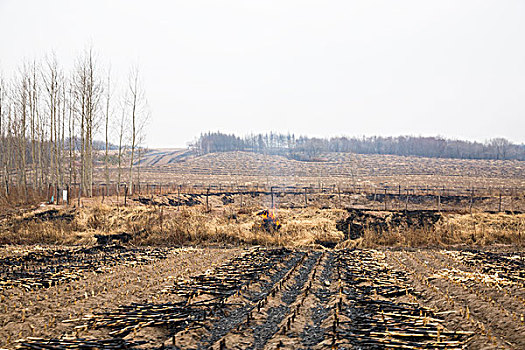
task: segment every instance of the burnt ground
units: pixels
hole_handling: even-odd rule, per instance
[[[189,248],[164,250],[162,259],[151,254],[151,250],[128,250],[120,250],[115,254],[109,252],[107,247],[96,253],[99,260],[106,261],[105,266],[95,265],[93,269],[89,268],[94,262],[87,257],[66,260],[64,251],[79,250],[78,248],[54,247],[10,247],[0,248],[3,263],[0,283],[0,347],[14,347],[17,339],[31,337],[53,338],[76,332],[81,338],[85,331],[72,329],[71,324],[62,322],[69,319],[76,319],[90,313],[113,309],[134,302],[147,302],[158,303],[171,300],[159,291],[164,288],[166,283],[180,277],[186,278],[211,268],[242,252],[240,249],[199,249]],[[28,269],[43,278],[47,278],[43,270],[39,275],[39,260],[45,257],[43,265],[50,264],[50,269],[55,269],[50,257],[55,257],[57,272],[62,278],[59,283],[48,288],[36,285],[29,289],[22,285],[16,283],[16,276],[6,274],[8,270],[16,271],[16,267],[7,269],[5,264],[7,259],[16,265],[33,257],[38,257],[28,264]]]
[[[440,250],[307,250],[252,248],[247,250],[231,249],[184,249],[168,250],[149,261],[140,261],[143,252],[135,252],[137,259],[118,261],[103,272],[83,271],[81,279],[64,281],[52,287],[42,286],[27,290],[13,283],[1,291],[3,305],[0,316],[2,347],[63,349],[75,347],[92,348],[251,349],[341,349],[426,348],[525,349],[525,279],[525,254],[516,251]],[[17,261],[25,255],[18,252],[11,260]]]
[[[355,239],[360,237],[364,234],[365,230],[370,230],[380,234],[387,232],[395,228],[428,228],[432,227],[441,219],[442,215],[440,212],[433,210],[416,210],[394,211],[382,211],[362,209],[347,209],[349,215],[345,219],[338,221],[336,225],[337,229],[345,234],[345,239]]]

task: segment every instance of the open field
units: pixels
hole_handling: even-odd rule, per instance
[[[340,153],[328,153],[321,156],[321,161],[312,162],[295,160],[275,155],[266,155],[243,152],[228,152],[208,154],[203,156],[181,156],[180,152],[173,152],[177,155],[162,162],[158,161],[159,153],[169,153],[158,150],[146,155],[141,168],[141,177],[146,183],[209,184],[253,183],[277,185],[305,185],[316,184],[320,181],[327,185],[344,185],[371,184],[379,187],[385,185],[422,186],[454,188],[488,187],[525,188],[525,162],[502,160],[478,160],[408,157],[389,155],[371,155]]]
[[[357,206],[371,209],[411,209],[464,210],[476,209],[495,211],[525,211],[525,162],[518,161],[453,159],[329,153],[322,155],[317,162],[299,161],[276,155],[266,155],[243,152],[227,152],[195,156],[188,152],[155,150],[147,153],[140,169],[140,185],[134,184],[133,193],[151,194],[174,193],[190,194],[205,193],[208,189],[211,194],[269,194],[273,191],[283,199],[278,202],[288,206],[351,207]],[[105,192],[116,195],[116,185],[98,187],[96,193]],[[96,177],[102,183],[103,176],[101,168]],[[116,169],[111,169],[114,179],[116,175]],[[120,187],[120,194],[124,195],[124,188]],[[308,201],[303,197],[308,191]],[[243,199],[237,198],[239,204]]]
[[[4,208],[0,217],[0,348],[47,349],[152,349],[373,349],[394,348],[417,349],[521,349],[525,347],[525,196],[525,169],[521,162],[440,160],[406,157],[348,155],[344,160],[328,153],[324,162],[297,162],[282,157],[235,153],[190,157],[180,150],[155,153],[140,173],[142,184],[133,194],[104,192],[109,187],[98,186],[92,198],[72,196],[70,204],[43,204]]]
[[[60,247],[33,248],[20,247],[17,252],[2,251],[2,279],[9,273],[12,283],[2,288],[1,338],[3,346],[32,349],[91,348],[159,348],[188,349],[211,348],[215,349],[338,348],[488,348],[518,349],[525,347],[525,280],[525,255],[510,251],[446,250],[434,249],[412,250],[296,250],[283,248],[215,249],[166,249],[161,256],[144,261],[130,259],[103,270],[84,269],[91,261],[85,252],[60,253],[61,263],[75,261],[75,267],[58,271],[64,275],[78,273],[78,279],[63,279],[57,284],[28,284],[27,276],[49,277],[47,271],[62,265],[47,262]],[[96,253],[98,258],[112,259],[114,249],[122,250],[114,245]],[[148,253],[134,251],[135,256]]]

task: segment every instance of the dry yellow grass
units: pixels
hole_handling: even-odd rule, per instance
[[[13,219],[9,225],[4,225],[0,231],[0,243],[9,244],[32,244],[36,243],[65,244],[95,243],[94,234],[113,234],[126,232],[133,236],[131,243],[138,245],[226,244],[247,244],[301,246],[310,246],[320,242],[340,242],[344,235],[336,229],[336,221],[344,217],[344,210],[323,210],[310,208],[302,209],[284,209],[278,211],[279,219],[283,225],[282,229],[274,233],[270,233],[260,228],[260,218],[255,214],[261,209],[257,207],[238,209],[231,206],[210,212],[205,212],[202,207],[184,208],[179,211],[162,207],[146,206],[120,207],[99,204],[79,209],[60,209],[55,218],[43,220],[34,219],[34,213],[24,215]],[[73,214],[72,220],[65,220],[60,217],[64,214]]]
[[[126,232],[132,235],[131,243],[137,245],[174,245],[227,244],[272,245],[302,247],[317,246],[321,243],[339,244],[339,247],[369,247],[386,246],[413,247],[430,246],[512,244],[523,245],[525,230],[525,214],[513,215],[501,213],[496,214],[477,212],[470,214],[445,214],[435,226],[428,227],[410,228],[402,226],[391,226],[388,230],[380,233],[366,228],[363,237],[356,240],[343,242],[344,234],[336,229],[336,222],[348,216],[346,210],[310,208],[278,209],[277,215],[283,227],[275,233],[270,233],[260,228],[261,218],[255,214],[262,208],[257,206],[239,208],[235,205],[217,206],[212,211],[206,212],[203,206],[183,207],[179,211],[172,207],[146,206],[138,205],[126,207],[93,203],[83,208],[61,208],[52,216],[45,219],[35,219],[35,213],[27,213],[11,219],[0,226],[0,244],[95,244],[95,234],[114,234]]]
[[[403,247],[441,246],[460,245],[485,246],[496,244],[510,244],[522,246],[525,242],[523,235],[525,234],[525,214],[512,215],[503,213],[491,213],[475,212],[471,214],[447,214],[433,227],[403,229],[399,228],[380,234],[374,231],[366,230],[364,236],[357,242],[360,247],[394,246]]]

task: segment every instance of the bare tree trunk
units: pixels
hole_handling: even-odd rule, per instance
[[[106,103],[105,128],[105,178],[106,186],[109,186],[110,181],[109,170],[109,159],[108,155],[109,147],[109,124],[110,100],[111,96],[110,91],[111,86],[110,75],[109,71],[108,76],[106,90],[107,88]]]
[[[119,138],[118,159],[118,179],[117,183],[119,187],[120,186],[121,180],[122,158],[122,149],[123,145],[122,144],[124,132],[125,111],[124,107],[123,107],[119,131]]]
[[[4,193],[7,199],[8,195],[8,189],[7,178],[8,174],[7,170],[8,148],[7,150],[8,138],[8,134],[5,129],[7,128],[6,122],[4,116],[5,110],[4,106],[5,102],[5,95],[6,95],[4,83],[3,79],[0,75],[0,141],[1,139],[0,148],[0,170],[3,172],[2,185],[4,188]]]
[[[7,127],[6,134],[7,141],[6,142],[6,158],[4,171],[5,175],[5,179],[6,197],[9,197],[10,191],[10,180],[9,173],[10,169],[11,151],[11,145],[13,137],[12,128],[12,123],[11,106],[9,106],[8,115]]]
[[[49,169],[51,174],[48,184],[54,184],[55,192],[58,187],[59,177],[59,168],[60,168],[58,152],[59,133],[60,105],[59,75],[58,64],[55,56],[47,60],[47,75],[44,75],[44,81],[48,96],[49,127],[50,165]]]
[[[31,158],[33,178],[32,180],[33,188],[36,190],[38,187],[38,178],[37,155],[37,142],[36,125],[38,96],[37,73],[37,69],[36,64],[37,63],[33,62],[32,69],[32,75],[30,87],[30,96],[29,100],[30,106],[30,122],[31,144]]]
[[[68,105],[69,109],[68,124],[69,134],[68,132],[69,138],[69,177],[68,186],[71,190],[72,186],[74,169],[73,165],[74,163],[73,155],[75,154],[74,148],[74,125],[73,110],[72,87],[70,82],[69,98]],[[76,181],[76,174],[75,179]]]
[[[26,64],[24,64],[19,81],[19,86],[18,84],[14,86],[18,91],[16,92],[18,109],[17,135],[18,167],[18,187],[23,189],[25,198],[27,199],[26,155],[27,145],[26,140],[27,120],[28,114],[27,112],[29,104],[29,77],[28,69]],[[15,108],[15,119],[17,119],[17,114]]]
[[[39,145],[40,143],[39,150],[39,158],[40,178],[39,182],[41,188],[46,186],[46,180],[48,176],[48,168],[46,163],[45,154],[46,147],[45,142],[45,130],[43,118],[38,114],[38,123],[40,140]]]
[[[63,189],[65,184],[64,173],[64,168],[65,164],[64,160],[65,156],[65,124],[67,107],[66,90],[66,82],[64,79],[62,86],[63,91],[62,92],[62,111],[61,126],[60,145],[60,149],[59,147],[60,152],[59,157],[60,155],[60,184]]]
[[[85,100],[84,91],[82,91],[81,106],[81,128],[80,132],[81,138],[81,145],[80,152],[81,164],[80,183],[79,192],[80,190],[79,196],[85,195],[84,194],[86,183],[86,161],[85,156],[86,152],[85,141],[85,119],[86,121],[85,112]]]
[[[133,195],[133,173],[132,173],[134,158],[135,147],[136,135],[136,116],[137,108],[138,86],[138,72],[139,71],[135,70],[131,72],[130,81],[131,106],[132,111],[131,115],[132,121],[131,146],[130,170],[129,171],[129,193]]]

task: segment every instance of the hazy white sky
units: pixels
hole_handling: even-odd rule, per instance
[[[132,63],[138,62],[142,72],[152,115],[148,128],[147,144],[153,147],[183,146],[201,132],[211,130],[240,133],[276,131],[315,136],[359,135],[442,135],[447,137],[480,140],[501,136],[520,143],[525,142],[525,0],[498,0],[376,1],[239,0],[135,1],[46,1],[0,0],[0,68],[7,76],[26,58],[41,57],[53,49],[64,66],[71,65],[83,48],[91,44],[103,62],[111,62],[113,72],[123,79]]]

